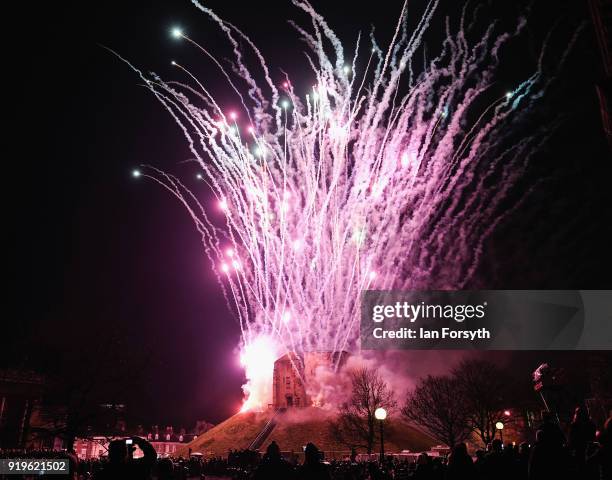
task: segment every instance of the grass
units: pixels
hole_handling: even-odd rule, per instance
[[[293,409],[278,417],[277,425],[261,448],[263,452],[272,440],[276,441],[283,451],[300,453],[307,442],[313,442],[320,449],[326,452],[348,452],[350,448],[337,442],[330,433],[329,424],[334,418],[334,414],[319,408],[307,408],[303,409]],[[240,449],[247,448],[272,415],[272,411],[258,413],[240,413],[235,415],[203,434],[176,453],[186,456],[190,447],[193,452],[200,452],[207,456],[226,456],[229,449]],[[390,419],[385,424],[385,451],[390,452],[399,452],[403,450],[418,451],[427,450],[436,443],[428,436],[399,419]]]

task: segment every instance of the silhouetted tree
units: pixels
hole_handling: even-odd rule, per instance
[[[468,423],[468,417],[463,400],[459,393],[458,381],[450,376],[429,376],[420,379],[414,391],[410,393],[402,410],[402,414],[409,420],[424,429],[440,442],[450,447],[467,439],[471,433]]]
[[[374,415],[375,410],[380,407],[393,411],[396,405],[393,392],[381,377],[376,370],[365,367],[354,370],[349,373],[352,391],[350,400],[342,405],[340,409],[338,420],[331,423],[331,431],[336,440],[352,448],[358,447],[365,448],[368,453],[372,453],[377,437],[377,421]]]
[[[466,411],[468,425],[480,438],[485,445],[491,442],[495,436],[496,430],[495,423],[504,418],[503,413],[511,403],[508,398],[511,384],[510,378],[503,369],[488,361],[480,359],[466,359],[461,362],[453,369],[452,374],[457,383],[457,393],[460,397]]]

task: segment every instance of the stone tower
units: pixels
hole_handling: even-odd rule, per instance
[[[309,406],[305,388],[296,369],[302,365],[302,360],[290,352],[275,361],[273,373],[273,408],[285,408]]]
[[[336,364],[341,367],[345,364],[349,356],[349,352],[314,351],[316,352],[306,352],[303,357],[290,353],[283,356],[274,362],[273,381],[273,408],[280,408],[305,407],[311,406],[315,403],[309,394],[318,390],[319,382],[317,375],[318,368],[333,370]]]

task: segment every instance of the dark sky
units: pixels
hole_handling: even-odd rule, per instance
[[[148,358],[140,383],[125,392],[125,401],[147,422],[193,423],[198,417],[218,421],[235,412],[240,404],[242,379],[234,349],[238,341],[238,327],[225,308],[191,222],[179,204],[155,184],[132,179],[129,172],[140,163],[148,163],[193,178],[193,189],[200,190],[190,167],[180,163],[190,156],[175,124],[127,67],[100,46],[108,46],[144,69],[168,76],[177,75],[168,64],[172,58],[192,66],[210,85],[221,85],[221,77],[191,47],[168,37],[169,27],[179,24],[197,41],[225,53],[216,27],[187,1],[109,1],[101,2],[46,2],[35,7],[26,2],[5,17],[19,30],[7,44],[10,87],[4,89],[6,137],[14,152],[4,159],[6,201],[13,247],[8,251],[11,314],[5,321],[1,364],[53,371],[61,356],[78,362],[95,352],[101,328],[117,332],[132,362]],[[543,214],[527,215],[507,225],[490,247],[500,256],[513,259],[500,265],[488,286],[492,288],[610,288],[610,275],[603,248],[612,238],[605,219],[610,219],[610,197],[604,188],[612,173],[599,121],[593,85],[600,75],[592,32],[587,26],[577,45],[576,51],[558,83],[557,94],[544,102],[548,116],[563,115],[568,119],[542,157],[538,174],[551,174],[551,182],[533,201],[551,208]],[[204,2],[251,35],[274,65],[295,72],[307,67],[296,53],[303,50],[285,19],[306,20],[287,2],[226,2]],[[553,39],[559,46],[568,40],[568,32],[588,16],[584,2],[535,2],[521,54],[518,47],[506,60],[501,82],[520,76],[529,66],[529,48],[539,45],[548,30],[558,21]],[[353,43],[357,32],[375,24],[382,39],[388,39],[401,8],[401,1],[363,3],[313,1],[345,41]],[[519,9],[514,2],[494,2],[490,10],[510,24]],[[440,41],[441,14],[428,35],[434,44]],[[456,17],[455,2],[442,2],[441,12]],[[567,241],[553,238],[556,230],[567,230]],[[414,1],[415,17],[424,2]],[[561,54],[556,45],[550,55]]]

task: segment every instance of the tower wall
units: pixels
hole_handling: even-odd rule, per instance
[[[306,352],[302,358],[291,353],[280,358],[274,363],[273,378],[273,408],[307,407],[313,405],[319,405],[322,401],[319,393],[320,381],[317,377],[317,370],[321,368],[332,372],[337,363],[340,368],[345,364],[349,356],[349,352],[316,351],[318,352]]]
[[[299,367],[302,363],[301,359],[292,354],[288,354],[278,359],[274,364],[273,377],[273,404],[274,408],[287,408],[308,406],[309,402],[306,394],[306,390],[295,367]]]

